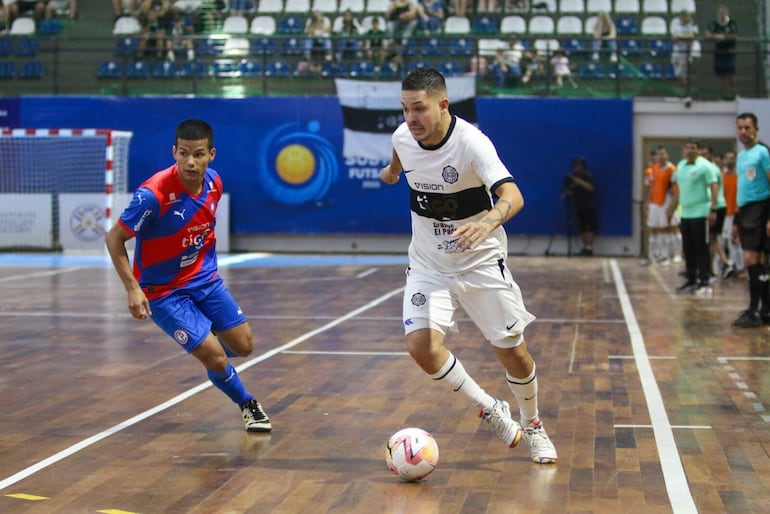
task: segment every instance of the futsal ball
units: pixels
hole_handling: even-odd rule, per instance
[[[419,428],[412,427],[400,430],[391,436],[387,444],[386,453],[386,463],[392,472],[407,481],[415,481],[426,477],[433,472],[439,462],[439,449],[436,441],[430,433]]]

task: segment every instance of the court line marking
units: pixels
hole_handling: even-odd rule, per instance
[[[211,382],[206,381],[158,405],[77,443],[14,474],[0,481],[0,491],[98,442],[176,405],[200,392],[212,386]],[[316,329],[310,331],[284,344],[251,359],[236,367],[239,373],[278,354],[283,352],[358,315],[386,301],[396,295],[403,292],[404,287],[400,287],[381,296]]]
[[[63,273],[67,273],[82,270],[88,268],[76,267],[69,268],[59,268],[55,270],[51,270],[35,272],[9,276],[0,278],[0,282],[7,282],[31,278],[35,278],[46,277],[55,275]]]
[[[712,426],[708,425],[671,425],[671,429],[701,429],[708,430],[712,429]],[[645,425],[623,424],[616,424],[614,428],[631,428],[635,429],[640,428],[652,428],[654,425]]]
[[[287,354],[321,355],[332,355],[355,356],[408,356],[410,353],[403,351],[388,351],[390,352],[382,351],[315,351],[287,350],[282,353]]]
[[[698,513],[694,502],[672,430],[661,394],[650,364],[641,330],[638,324],[617,260],[613,259],[610,263],[618,297],[626,323],[636,365],[649,413],[664,480],[670,503],[674,513]]]
[[[738,389],[742,391],[745,398],[752,401],[752,407],[757,414],[759,414],[764,422],[770,423],[770,415],[762,414],[768,410],[762,402],[752,400],[757,400],[757,395],[753,391],[749,390],[749,386],[742,378],[742,377],[728,361],[756,361],[765,362],[770,361],[770,357],[753,356],[733,357],[729,357],[719,356],[716,360],[728,374]]]

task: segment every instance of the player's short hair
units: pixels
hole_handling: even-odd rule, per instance
[[[444,76],[434,68],[420,67],[408,73],[402,81],[401,91],[425,91],[430,96],[438,95],[447,96],[447,88]]]
[[[214,143],[214,135],[212,127],[205,121],[197,119],[189,119],[180,123],[177,127],[175,134],[175,146],[180,139],[191,141],[196,141],[204,139],[208,140],[208,147],[213,149]]]
[[[753,113],[749,112],[742,112],[744,113],[740,113],[735,120],[749,119],[752,121],[755,128],[758,128],[758,120],[757,116]]]

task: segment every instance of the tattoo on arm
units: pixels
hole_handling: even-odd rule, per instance
[[[484,225],[489,225],[491,230],[504,223],[511,211],[512,206],[510,202],[501,198],[481,221]]]

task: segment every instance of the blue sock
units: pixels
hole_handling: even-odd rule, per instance
[[[239,377],[234,367],[229,362],[224,372],[218,372],[211,370],[207,370],[208,377],[215,386],[227,395],[230,399],[241,407],[254,398],[246,390]]]

